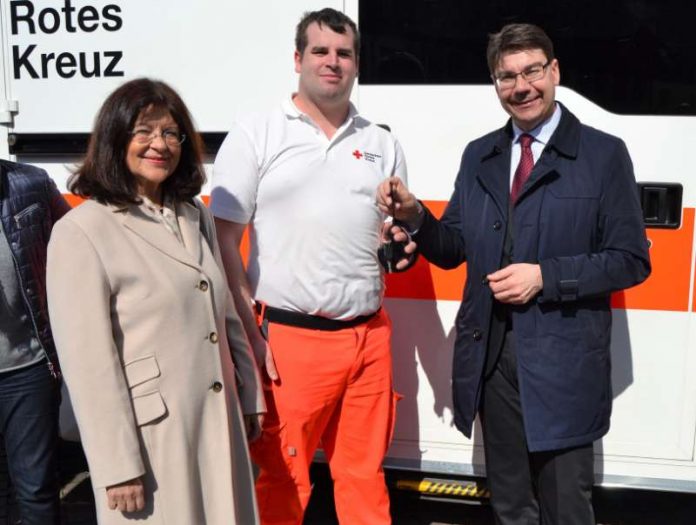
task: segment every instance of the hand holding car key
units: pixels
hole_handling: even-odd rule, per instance
[[[416,257],[415,250],[415,246],[407,253],[406,248],[412,242],[406,228],[400,221],[393,219],[392,223],[385,223],[386,232],[383,233],[383,241],[378,251],[379,260],[387,273],[393,273],[405,271],[415,262]],[[389,214],[393,217],[395,216],[395,201],[393,197],[393,188],[390,183],[390,193],[391,201]],[[406,238],[403,240],[395,240],[395,233],[391,230],[395,227],[398,227]],[[396,267],[401,260],[406,260],[407,264],[403,268]]]

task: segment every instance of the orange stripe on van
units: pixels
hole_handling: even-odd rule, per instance
[[[82,198],[72,194],[63,194],[65,200],[69,203],[71,207],[74,207],[82,203],[85,199]]]
[[[652,275],[642,284],[624,291],[613,294],[611,304],[613,308],[673,311],[687,312],[691,282],[691,257],[693,246],[695,215],[696,210],[692,208],[684,208],[681,228],[677,230],[657,229],[647,229],[647,235],[651,242],[650,252],[652,265]],[[414,267],[404,273],[386,275],[386,296],[392,298],[459,301],[462,297],[466,276],[466,263],[454,270],[443,270],[427,262],[424,258],[420,257]],[[446,206],[447,201],[425,201],[426,205],[436,217],[440,218]],[[249,251],[248,235],[246,231],[241,244],[242,259],[246,261]],[[64,196],[73,207],[82,202],[81,198],[69,194]],[[693,283],[695,302],[692,310],[696,312],[696,278]],[[202,196],[203,201],[208,204],[209,196]]]
[[[424,257],[420,257],[415,265],[407,272],[386,275],[386,296],[391,298],[432,299],[460,301],[462,297],[466,275],[466,263],[453,270],[444,270],[426,261]],[[438,218],[442,215],[447,205],[447,201],[423,201],[429,210]]]
[[[643,284],[612,295],[612,308],[661,310],[688,312],[690,282],[691,276],[691,259],[694,231],[694,220],[695,212],[694,208],[684,208],[682,226],[678,230],[658,229],[647,229],[647,236],[651,243],[650,254],[652,266],[652,274]]]

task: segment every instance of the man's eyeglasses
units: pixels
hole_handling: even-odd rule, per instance
[[[499,89],[509,89],[515,86],[518,76],[521,76],[525,81],[529,83],[537,81],[544,77],[546,69],[551,63],[550,59],[544,64],[533,65],[518,73],[506,72],[502,72],[491,76]]]
[[[154,141],[156,137],[161,137],[167,146],[176,147],[183,143],[186,138],[186,134],[182,134],[175,130],[165,130],[159,133],[146,128],[137,128],[131,132],[132,139],[138,144],[144,145],[148,145]]]

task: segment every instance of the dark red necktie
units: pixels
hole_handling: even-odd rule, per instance
[[[534,163],[531,147],[531,145],[534,140],[532,136],[528,134],[521,134],[519,140],[521,147],[521,155],[519,163],[514,175],[510,195],[510,201],[513,206],[515,204],[525,183],[530,176]]]

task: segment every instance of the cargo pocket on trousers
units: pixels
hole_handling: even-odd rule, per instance
[[[386,444],[388,449],[393,439],[396,421],[396,411],[398,402],[405,396],[393,390],[392,395],[389,417],[388,432],[388,439]]]

